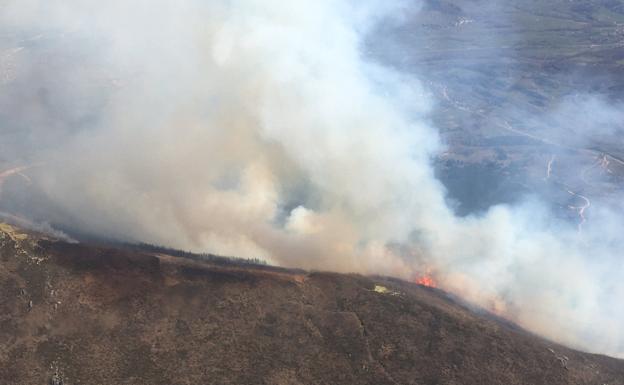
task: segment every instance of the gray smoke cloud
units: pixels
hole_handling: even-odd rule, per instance
[[[434,273],[441,286],[513,319],[533,331],[574,346],[624,356],[624,309],[618,305],[624,297],[623,268],[619,255],[623,227],[609,207],[597,207],[591,220],[605,226],[587,226],[580,235],[575,225],[554,219],[547,207],[531,198],[513,206],[499,205],[478,216],[456,217],[447,205],[445,189],[435,177],[430,159],[444,148],[428,116],[436,101],[417,78],[365,58],[365,40],[378,24],[400,23],[419,7],[409,2],[319,0],[314,2],[264,0],[206,1],[102,1],[7,0],[0,2],[0,122],[0,157],[7,167],[34,165],[26,172],[32,182],[12,178],[0,198],[3,209],[66,229],[115,239],[148,242],[227,255],[260,257],[281,265],[352,272],[388,274],[411,279],[424,272]]]

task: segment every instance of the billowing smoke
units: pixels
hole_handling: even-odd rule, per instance
[[[445,189],[434,176],[431,160],[443,148],[428,117],[434,101],[418,79],[365,58],[366,38],[378,23],[399,23],[418,7],[410,2],[323,0],[310,2],[266,0],[112,1],[7,0],[0,2],[0,117],[0,160],[9,168],[28,164],[30,181],[15,179],[0,198],[2,209],[67,230],[121,240],[146,242],[219,254],[263,258],[280,265],[341,271],[386,274],[412,278],[425,271],[434,274],[441,285],[549,337],[584,348],[612,354],[624,355],[624,307],[618,306],[624,297],[623,266],[620,257],[622,227],[607,208],[595,210],[592,218],[605,226],[585,228],[580,235],[576,226],[553,218],[548,207],[530,198],[515,206],[495,206],[481,216],[456,217],[446,203]]]

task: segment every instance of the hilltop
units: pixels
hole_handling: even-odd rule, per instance
[[[290,270],[233,261],[215,263],[126,248],[63,242],[2,224],[0,234],[0,383],[5,384],[244,384],[596,384],[624,384],[624,361],[575,351],[532,335],[510,323],[466,306],[440,290],[390,278]]]

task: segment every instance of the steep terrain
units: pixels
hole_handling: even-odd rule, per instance
[[[0,239],[0,384],[40,384],[360,384],[551,384],[624,384],[624,361],[574,351],[531,335],[508,323],[461,305],[441,291],[388,278],[292,271],[264,266],[206,263],[151,252],[62,242],[1,225]]]

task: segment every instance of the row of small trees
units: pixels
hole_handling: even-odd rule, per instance
[[[127,245],[128,247],[142,251],[153,253],[163,254],[186,258],[199,261],[204,261],[217,264],[234,265],[257,266],[266,266],[268,265],[266,261],[260,258],[241,258],[229,256],[223,256],[207,253],[194,253],[189,251],[179,250],[162,246],[145,243],[141,243],[142,244]]]

